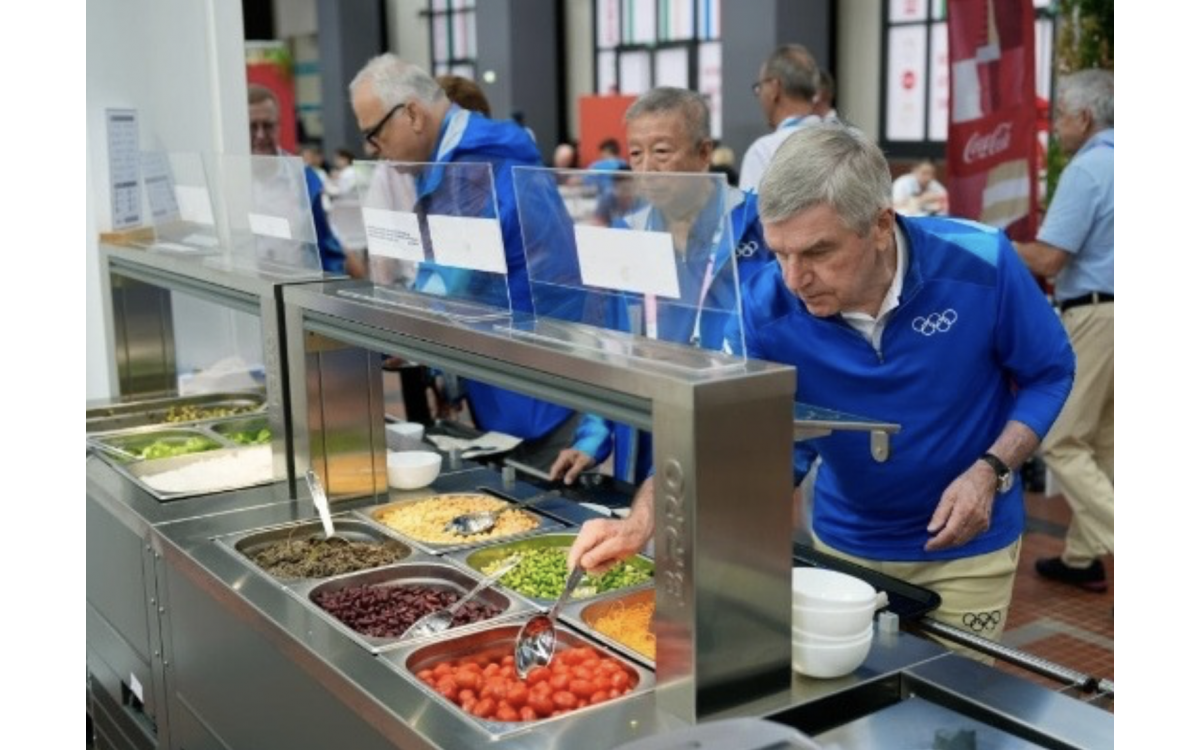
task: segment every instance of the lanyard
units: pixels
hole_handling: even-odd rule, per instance
[[[690,343],[693,347],[700,343],[700,333],[703,305],[715,275],[715,254],[710,254],[706,267],[697,304],[697,308]],[[656,295],[648,293],[644,295],[645,323],[646,337],[652,339],[658,339],[657,299]]]
[[[811,118],[816,116],[812,114],[802,116],[791,116],[781,121],[776,130],[777,132],[781,130],[799,125]]]

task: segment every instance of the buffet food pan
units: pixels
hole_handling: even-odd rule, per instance
[[[435,558],[429,558],[361,571],[292,587],[293,591],[336,627],[374,654],[413,640],[400,638],[404,630],[421,617],[456,601],[476,586],[479,579],[466,570]],[[489,623],[521,613],[533,614],[533,607],[528,602],[492,587],[476,595],[464,608],[485,606],[494,613],[471,622],[457,622],[446,632],[429,637],[445,637],[482,623]],[[385,605],[375,591],[376,587],[384,589],[423,589],[421,595],[413,597],[417,604],[399,603],[393,598],[399,593],[393,590]],[[372,635],[364,631],[373,627],[389,635]],[[450,593],[439,601],[432,595],[437,592]],[[333,611],[322,602],[329,602],[338,611]]]
[[[513,654],[516,636],[524,622],[523,621],[474,627],[455,636],[443,637],[437,640],[415,642],[381,655],[381,659],[462,721],[473,725],[493,740],[526,731],[536,731],[551,724],[601,711],[613,703],[650,692],[654,689],[654,674],[640,664],[593,642],[565,626],[558,627],[556,654],[582,647],[592,648],[598,656],[614,660],[628,676],[630,689],[622,695],[598,704],[576,707],[558,716],[527,721],[500,721],[481,718],[466,711],[456,703],[458,693],[443,692],[428,684],[419,675],[425,670],[434,670],[438,664],[452,660],[475,660],[481,663],[495,661]]]
[[[443,534],[442,529],[446,521],[459,513],[451,509],[463,498],[488,500],[488,507],[503,507],[507,502],[496,496],[477,492],[457,492],[431,495],[397,501],[358,511],[371,520],[427,552],[441,554],[473,548],[499,540],[515,539],[545,531],[564,528],[562,524],[526,508],[503,516],[518,516],[528,521],[529,527],[508,534],[498,527],[485,534],[462,537]],[[406,520],[412,518],[424,519],[418,524],[422,533],[396,525],[397,513]]]
[[[86,413],[86,428],[88,433],[103,432],[153,425],[189,422],[227,417],[239,413],[257,412],[265,409],[265,394],[258,391],[211,393],[183,397],[177,396],[124,402],[89,408]]]
[[[561,619],[609,647],[653,669],[655,665],[655,653],[644,653],[633,645],[620,640],[617,636],[604,633],[597,629],[597,621],[622,609],[637,611],[649,607],[652,614],[655,601],[655,588],[651,585],[638,588],[621,590],[586,601],[575,601],[568,604],[562,610]],[[653,634],[653,618],[651,618],[648,630]]]
[[[231,418],[207,424],[207,428],[218,435],[227,442],[241,446],[269,444],[273,436],[266,415],[259,415],[246,418]]]
[[[230,443],[204,430],[189,428],[143,428],[90,438],[89,442],[113,461],[125,464],[141,461],[160,460],[231,447]]]
[[[290,542],[305,542],[323,539],[324,531],[320,520],[314,519],[236,533],[216,538],[216,542],[261,574],[289,588],[312,581],[311,577],[273,574],[255,560],[262,554],[278,551],[282,553],[282,546]],[[376,565],[389,565],[411,558],[414,552],[408,545],[370,524],[346,514],[335,514],[332,518],[336,534],[352,542],[376,545],[389,559]],[[327,578],[340,573],[332,573],[321,577]],[[357,572],[345,569],[342,573]]]
[[[519,539],[497,543],[476,549],[458,551],[452,557],[464,565],[482,574],[486,574],[486,568],[513,555],[523,555],[522,564],[501,579],[500,585],[514,590],[545,608],[552,605],[565,584],[567,573],[565,563],[565,555],[576,538],[576,532],[564,533],[544,533]],[[606,593],[630,588],[653,582],[654,561],[642,555],[635,555],[616,566],[602,580],[612,588],[600,588],[594,580],[585,577],[573,594],[572,601],[589,600]],[[527,552],[539,552],[545,550],[561,551],[563,558],[560,570],[556,570],[549,578],[557,586],[557,590],[543,590],[540,595],[525,586],[514,586],[515,581],[527,573]],[[619,577],[638,579],[635,583],[619,585],[612,582]]]

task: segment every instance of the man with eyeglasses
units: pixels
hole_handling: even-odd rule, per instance
[[[785,140],[800,127],[820,123],[821,119],[814,111],[814,103],[820,87],[820,70],[813,56],[801,45],[792,44],[779,47],[761,66],[758,79],[751,88],[773,132],[759,138],[750,146],[744,157],[740,174],[739,187],[744,191],[756,191],[776,151]]]
[[[248,88],[248,108],[252,155],[261,156],[288,156],[278,145],[279,105],[276,96],[268,87],[251,83]],[[331,228],[322,202],[323,186],[319,175],[306,164],[304,170],[307,191],[312,213],[322,267],[325,272],[338,274],[353,271],[356,267],[347,257]]]
[[[490,163],[494,181],[496,205],[506,257],[509,296],[514,312],[533,313],[533,304],[513,184],[513,166],[542,166],[541,156],[527,132],[513,121],[493,120],[452,103],[434,78],[422,69],[388,52],[369,61],[349,85],[351,103],[369,154],[385,161],[417,163]],[[506,433],[524,440],[512,457],[540,468],[548,468],[562,447],[570,443],[576,420],[573,410],[476,381],[464,381],[472,416],[480,429]],[[417,201],[430,200],[435,196],[417,194]]]

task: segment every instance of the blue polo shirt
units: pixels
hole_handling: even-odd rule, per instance
[[[1114,293],[1114,207],[1115,199],[1114,176],[1114,129],[1107,129],[1092,136],[1069,163],[1062,175],[1050,207],[1038,234],[1038,240],[1068,252],[1073,256],[1055,279],[1055,297],[1061,301],[1095,292]]]

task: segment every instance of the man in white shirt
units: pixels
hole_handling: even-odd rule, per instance
[[[756,140],[745,153],[740,174],[739,187],[744,191],[755,191],[777,149],[795,130],[806,125],[820,123],[821,119],[814,111],[814,103],[820,84],[819,68],[814,58],[804,46],[792,44],[779,47],[761,66],[759,77],[752,88],[773,132]]]
[[[814,102],[814,113],[820,117],[823,122],[840,122],[834,103],[836,92],[835,81],[831,73],[826,68],[821,68],[819,73],[820,77],[819,89]]]

